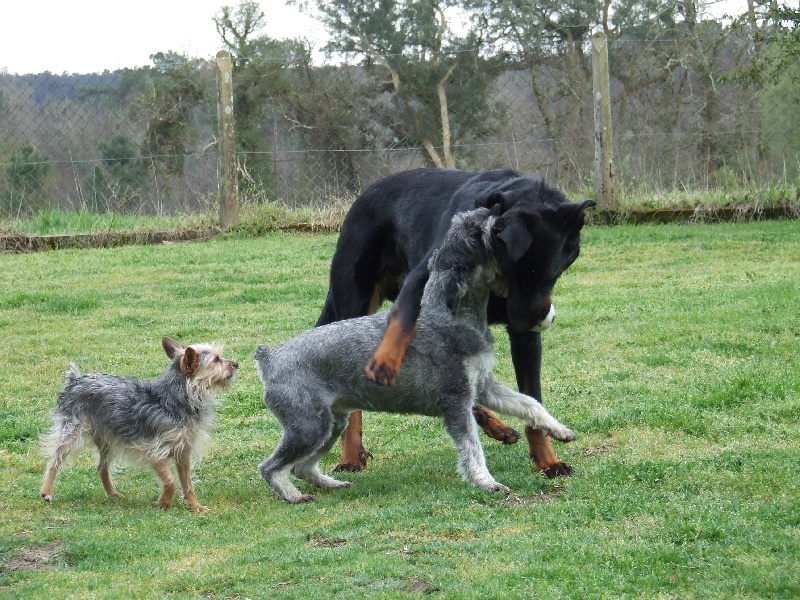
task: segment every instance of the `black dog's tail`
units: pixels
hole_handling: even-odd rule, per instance
[[[316,324],[316,327],[324,325],[337,321],[337,320],[333,303],[332,293],[329,289],[324,306]]]

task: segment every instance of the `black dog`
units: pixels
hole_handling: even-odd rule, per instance
[[[553,312],[550,296],[558,277],[578,258],[585,210],[596,202],[570,203],[561,192],[540,178],[525,177],[512,170],[493,170],[478,174],[455,170],[419,169],[393,174],[372,184],[356,199],[344,221],[331,267],[329,292],[317,325],[374,313],[385,299],[394,301],[384,339],[365,368],[368,377],[379,384],[391,385],[397,376],[406,349],[413,338],[423,290],[429,274],[427,267],[429,258],[442,241],[454,214],[476,208],[499,206],[502,219],[507,220],[498,257],[505,280],[505,289],[494,290],[486,311],[490,323],[506,323],[519,390],[541,401],[541,331],[552,322]],[[557,458],[547,435],[529,426],[524,427],[531,457],[537,468],[549,477],[571,474],[571,468]],[[342,460],[335,470],[364,470],[368,455],[361,442],[361,413],[353,412],[343,436]],[[489,435],[508,443],[516,442],[519,435],[487,410],[476,406],[474,416]]]

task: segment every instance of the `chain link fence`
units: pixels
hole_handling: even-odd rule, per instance
[[[320,65],[301,53],[261,58],[236,57],[234,84],[240,190],[245,201],[276,200],[289,206],[316,205],[354,197],[366,184],[391,172],[425,165],[480,170],[501,166],[546,176],[570,193],[592,194],[594,150],[591,51],[585,43],[548,45],[525,53],[487,55],[485,49],[466,52],[444,76],[424,62],[408,66],[409,80],[394,83],[373,63]],[[212,61],[159,53],[150,67],[81,75],[43,73],[24,75],[0,74],[0,217],[15,218],[50,208],[83,211],[165,214],[215,211],[218,199],[216,78]],[[800,71],[772,81],[746,86],[733,76],[752,60],[753,44],[747,35],[715,30],[692,39],[646,41],[620,38],[609,40],[615,171],[618,193],[660,193],[796,186],[800,161]]]

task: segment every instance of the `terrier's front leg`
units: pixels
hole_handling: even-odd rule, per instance
[[[155,462],[152,466],[162,482],[163,487],[162,492],[157,504],[161,509],[167,511],[172,507],[175,491],[175,481],[171,473],[166,459]]]

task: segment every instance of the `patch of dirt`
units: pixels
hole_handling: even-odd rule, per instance
[[[218,232],[214,230],[184,230],[180,231],[108,232],[77,234],[42,235],[8,234],[0,234],[0,252],[15,253],[26,253],[69,248],[102,248],[138,244],[163,244],[187,241],[204,241],[215,236]]]
[[[428,595],[432,594],[438,590],[430,585],[430,584],[422,580],[416,579],[406,580],[405,590],[411,593],[416,594],[421,594]]]
[[[51,570],[61,555],[66,544],[63,542],[54,542],[41,546],[33,546],[25,548],[17,555],[11,556],[7,561],[3,561],[0,569],[9,572],[25,571],[38,572]]]
[[[540,492],[538,494],[528,497],[520,497],[515,495],[511,495],[504,501],[508,504],[519,505],[527,505],[552,502],[557,500],[560,492],[557,490],[551,493]]]
[[[588,458],[595,455],[609,452],[617,447],[612,444],[604,444],[598,447],[588,446],[584,452],[584,456]]]
[[[308,538],[311,545],[316,548],[331,548],[340,547],[346,544],[348,540],[341,538],[332,540],[324,537],[316,535],[313,535]]]

